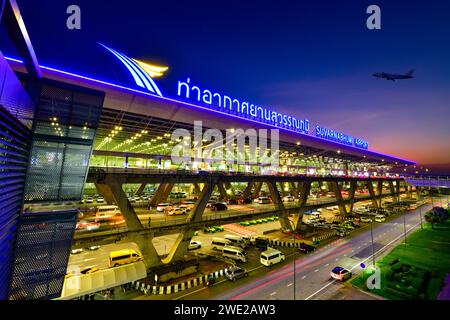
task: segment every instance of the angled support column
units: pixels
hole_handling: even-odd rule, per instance
[[[378,208],[381,208],[382,206],[382,196],[383,186],[383,182],[384,181],[381,180],[377,181],[377,193],[378,199],[377,197]]]
[[[94,184],[98,193],[102,195],[104,198],[107,204],[111,205],[114,204],[114,197],[110,189],[107,185],[95,182]]]
[[[193,194],[198,195],[199,195],[201,191],[200,188],[200,187],[198,183],[194,183],[193,186],[194,187],[193,190]]]
[[[253,182],[255,181],[249,181],[243,193],[243,198],[247,198],[251,196],[252,192],[252,189],[255,183]]]
[[[234,196],[235,192],[234,193],[234,189],[230,182],[224,182],[224,184],[223,184],[226,189],[227,190],[231,190],[231,195]]]
[[[222,198],[224,198],[224,200],[228,200],[229,198],[229,197],[224,186],[222,182],[218,182],[217,184],[218,190]]]
[[[347,214],[345,203],[343,202],[343,198],[341,193],[341,189],[337,181],[331,181],[329,182],[328,183],[328,188],[333,192],[334,192],[336,200],[337,200],[339,209],[340,215],[345,217]]]
[[[174,244],[169,253],[165,258],[161,260],[163,264],[168,264],[175,261],[182,260],[186,254],[188,250],[188,247],[193,236],[194,236],[195,230],[193,230],[185,229],[180,232]]]
[[[283,197],[288,195],[287,194],[287,193],[284,188],[284,184],[282,182],[278,182],[279,191]]]
[[[346,210],[348,214],[352,214],[353,210],[354,202],[355,198],[355,194],[357,187],[357,181],[352,181],[351,180],[350,185],[349,195],[348,200],[351,202],[346,206]]]
[[[122,184],[116,179],[112,177],[108,177],[105,181],[105,185],[109,188],[111,193],[125,220],[128,228],[131,231],[136,231],[142,229],[143,227],[133,208],[126,195],[122,188]]]
[[[418,200],[422,200],[422,188],[418,186],[416,187],[417,199]]]
[[[372,203],[373,206],[377,209],[378,209],[378,204],[376,198],[376,197],[373,186],[372,181],[367,181],[366,183]]]
[[[142,183],[136,192],[135,195],[140,196],[143,192],[147,184],[146,183]]]
[[[389,181],[388,183],[390,192],[392,195],[393,203],[397,203],[399,200],[398,196],[399,196],[394,185],[394,183],[393,181]],[[397,184],[399,183],[397,180]]]
[[[163,264],[152,242],[153,234],[134,234],[130,236],[130,240],[137,244],[144,258],[144,261],[147,267],[147,269],[153,267],[158,266]]]
[[[188,247],[193,236],[194,236],[195,230],[192,230],[187,227],[182,229],[167,257],[166,257],[161,261],[165,264],[178,260],[182,260],[188,251]],[[212,179],[207,183],[205,183],[200,195],[195,204],[193,209],[188,213],[187,221],[198,221],[202,220],[202,217],[208,201],[213,193],[214,188],[217,183],[217,179]]]
[[[308,197],[310,193],[311,186],[311,182],[309,181],[302,181],[298,183],[298,189],[299,206],[302,207],[306,204]]]
[[[161,199],[165,190],[167,186],[167,184],[165,183],[161,183],[156,190],[155,193],[151,199],[149,205],[151,206],[155,206],[162,201],[161,200]]]
[[[212,180],[211,182],[205,183],[201,192],[194,206],[189,213],[187,217],[187,221],[200,221],[205,210],[207,203],[211,196],[213,192],[216,182]]]
[[[298,197],[297,190],[297,185],[296,187],[295,182],[290,182],[289,185],[289,191],[292,196],[297,197]]]
[[[253,196],[258,196],[261,191],[262,186],[262,182],[255,182],[255,187],[254,191]]]
[[[283,203],[275,181],[268,181],[267,184],[273,202],[276,210],[283,210],[281,214],[279,218],[280,224],[283,230],[290,230],[293,228],[292,227],[289,221],[289,215],[288,213],[284,211],[285,208]]]
[[[174,186],[174,183],[167,183],[165,188],[162,194],[160,201],[163,201],[161,202],[167,201],[168,198]]]

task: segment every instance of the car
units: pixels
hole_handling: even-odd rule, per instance
[[[239,204],[251,204],[252,202],[252,198],[240,198],[238,201]]]
[[[94,201],[93,197],[88,197],[85,202],[88,203],[93,203]]]
[[[258,223],[257,222],[256,220],[251,220],[249,221],[250,225],[254,225]]]
[[[250,226],[250,222],[248,221],[245,221],[238,223],[242,226]]]
[[[212,227],[207,227],[205,228],[204,228],[203,232],[206,233],[214,233],[218,231],[214,228]]]
[[[228,206],[227,208],[226,204],[219,202],[215,203],[211,205],[211,210],[214,211],[224,211],[228,209]]]
[[[304,253],[308,253],[312,252],[316,250],[316,247],[311,245],[305,244],[307,243],[302,242],[299,247],[299,252]]]
[[[295,201],[295,197],[291,195],[290,195],[283,197],[283,201],[287,202],[291,202]]]
[[[259,224],[263,223],[263,220],[262,219],[258,219],[257,218],[256,223]]]
[[[100,196],[101,197],[98,197],[96,201],[98,202],[96,203],[104,203],[105,201],[104,197]]]
[[[170,209],[167,214],[171,216],[172,215],[183,215],[187,212],[186,211],[184,208],[176,207],[177,208]]]
[[[80,271],[81,274],[89,274],[99,271],[100,269],[96,267],[89,267],[85,269]]]
[[[270,202],[270,201],[269,197],[258,197],[255,201],[259,204],[269,204]]]
[[[335,267],[335,269],[334,267],[330,273],[331,277],[336,280],[341,281],[341,282],[346,280],[352,277],[352,272],[349,270],[339,266]]]
[[[211,228],[213,228],[217,231],[215,232],[220,232],[224,231],[224,227],[222,226],[214,226]]]
[[[93,251],[98,250],[100,247],[100,245],[94,245],[89,247],[86,249]]]
[[[377,222],[384,222],[386,220],[384,215],[376,215],[374,220]]]
[[[371,218],[367,216],[362,216],[360,219],[361,222],[367,223],[371,223],[373,221],[372,218]]]
[[[339,237],[344,237],[349,235],[349,234],[348,230],[344,229],[337,229],[336,231],[336,235],[341,236]]]
[[[186,211],[184,212],[189,212],[192,208],[192,206],[185,204],[178,205],[180,206],[178,207],[182,209]]]
[[[231,267],[225,271],[225,276],[228,280],[233,281],[234,281],[237,279],[248,276],[248,272],[243,268],[239,267]]]
[[[79,248],[77,249],[75,249],[71,250],[71,254],[78,254],[84,251],[83,249]]]
[[[171,204],[169,203],[159,203],[157,206],[156,211],[159,212],[163,212],[167,209],[170,209],[171,208]]]
[[[194,240],[190,241],[190,243],[188,247],[188,250],[193,250],[201,248],[201,244],[202,245],[200,241],[192,241]]]

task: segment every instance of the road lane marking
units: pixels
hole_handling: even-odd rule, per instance
[[[320,292],[327,288],[329,286],[337,282],[337,280],[333,280],[333,281],[329,283],[315,292],[309,296],[305,298],[305,300],[309,300]],[[382,251],[386,248],[391,244],[401,238],[404,237],[404,234],[400,234],[399,236],[395,238],[387,244],[381,248],[376,252],[375,251],[375,255]],[[352,267],[350,270],[351,271],[362,263],[372,258],[371,254],[370,256],[365,259]],[[420,225],[420,222],[419,222],[408,230],[406,231],[408,232]]]
[[[286,286],[289,287],[293,285],[293,283],[290,283]]]
[[[305,275],[301,277],[302,280],[306,278],[306,275]]]
[[[273,292],[269,295],[272,296],[277,294],[277,292]]]

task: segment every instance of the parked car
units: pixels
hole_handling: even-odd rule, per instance
[[[339,281],[344,281],[352,277],[352,273],[351,271],[339,266],[336,266],[330,273],[331,277]]]
[[[239,204],[251,204],[252,202],[252,198],[240,198],[238,201]]]
[[[293,202],[295,199],[295,197],[291,195],[290,195],[283,197],[283,201],[288,202]]]
[[[168,211],[168,215],[184,215],[186,213],[186,209],[178,207],[171,209]]]
[[[384,215],[376,215],[374,220],[377,222],[384,222],[386,220]]]
[[[100,269],[96,267],[89,267],[85,269],[80,271],[81,274],[89,274],[99,271]]]
[[[211,205],[211,210],[214,211],[224,211],[228,209],[228,208],[224,203],[218,202]]]
[[[157,206],[156,211],[159,212],[163,212],[167,209],[171,209],[170,208],[172,205],[169,203],[159,203]]]
[[[98,250],[100,247],[100,245],[94,245],[89,247],[86,249],[93,251]]]
[[[348,230],[344,229],[337,229],[336,231],[336,235],[341,236],[339,237],[344,237],[349,235],[349,234]]]
[[[193,250],[201,248],[201,242],[199,241],[191,241],[188,247],[188,250]]]
[[[304,253],[308,253],[312,252],[316,250],[316,247],[302,242],[299,247],[299,252]]]
[[[256,200],[257,203],[260,204],[268,204],[270,203],[270,199],[267,197],[258,197]]]
[[[371,223],[373,221],[371,217],[367,216],[363,216],[360,218],[361,222],[367,223]]]
[[[233,281],[234,281],[237,279],[248,276],[248,272],[244,269],[240,267],[234,267],[227,269],[225,272],[225,276],[228,280]]]
[[[78,254],[84,251],[83,249],[79,248],[80,249],[75,249],[71,250],[71,254]]]

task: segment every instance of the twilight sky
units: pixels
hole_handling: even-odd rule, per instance
[[[369,141],[369,149],[428,164],[450,164],[450,19],[450,1],[434,0],[358,1],[354,0],[276,1],[235,0],[195,1],[163,1],[43,0],[39,1],[17,0],[20,6],[40,63],[114,82],[124,82],[124,75],[118,73],[116,65],[96,42],[102,42],[130,56],[166,65],[170,68],[165,78],[160,80],[160,86],[173,95],[176,81],[189,77],[203,88],[209,88],[261,105],[295,115]],[[382,29],[373,31],[366,29],[366,7],[374,3],[381,7]],[[66,7],[75,3],[81,7],[81,30],[67,30],[66,25]],[[416,79],[392,82],[371,77],[374,72],[404,73],[415,68]],[[14,56],[14,50],[4,50],[6,55]]]

